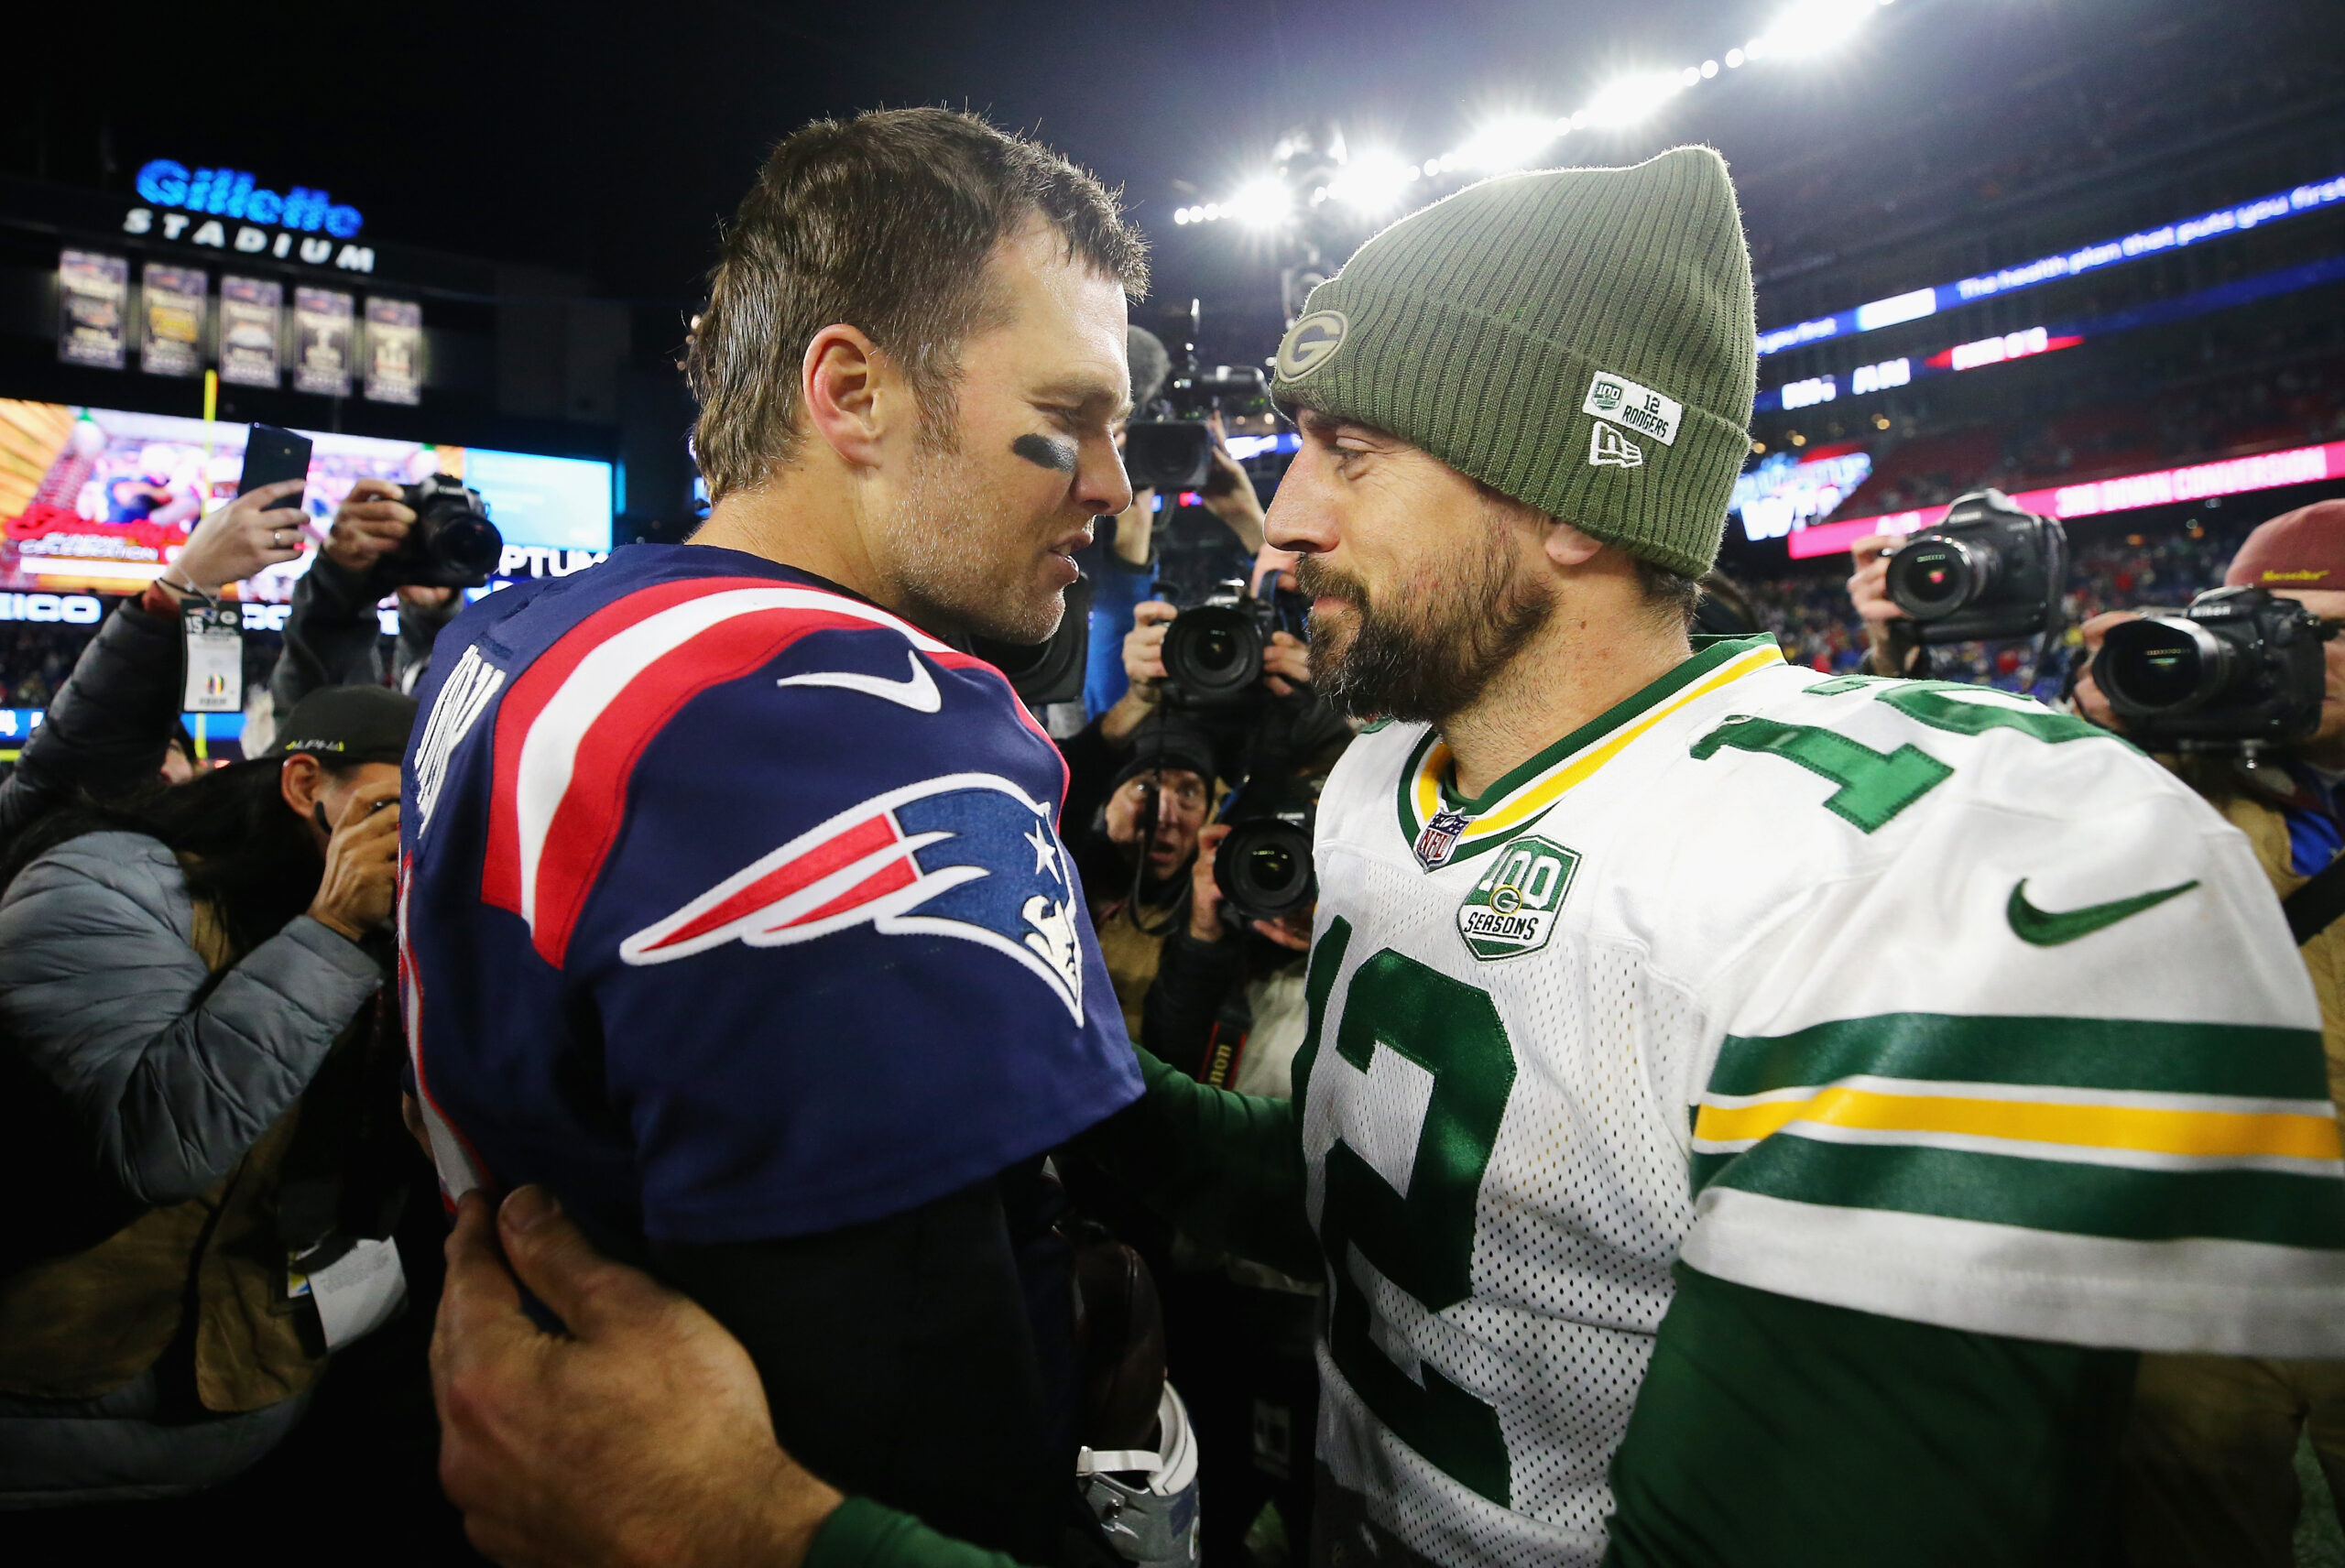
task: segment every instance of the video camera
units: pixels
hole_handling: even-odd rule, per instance
[[[2128,736],[2153,749],[2164,745],[2184,749],[2241,749],[2307,737],[2318,727],[2326,684],[2325,643],[2345,627],[2322,621],[2296,601],[2280,598],[2257,586],[2210,589],[2180,613],[2145,615],[2110,627],[2090,669],[2093,678],[2125,724]]]
[[[1276,632],[1283,630],[1301,637],[1304,633],[1308,602],[1292,590],[1274,589],[1267,600],[1249,593],[1243,580],[1230,579],[1194,606],[1182,606],[1168,628],[1162,651],[1167,679],[1166,698],[1169,705],[1194,710],[1236,708],[1259,696],[1265,652]]]
[[[2034,636],[2057,630],[2063,622],[2062,599],[2069,561],[2067,533],[2057,520],[2021,510],[2001,492],[1990,488],[1958,496],[1941,523],[1912,536],[1888,555],[1886,587],[1889,596],[1912,620],[1920,643],[1930,645]]]
[[[1195,362],[1194,340],[1198,325],[1198,302],[1192,299],[1185,310],[1174,310],[1166,321],[1171,375],[1161,394],[1127,424],[1123,456],[1128,477],[1134,487],[1173,493],[1204,489],[1213,473],[1211,431],[1204,422],[1210,413],[1260,400],[1267,395],[1263,373],[1257,367],[1219,365],[1205,371]]]
[[[422,481],[401,487],[400,500],[416,514],[416,521],[398,549],[383,558],[377,570],[385,586],[480,587],[485,584],[502,559],[503,540],[480,494],[449,474],[436,474]]]

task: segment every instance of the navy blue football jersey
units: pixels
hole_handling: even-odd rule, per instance
[[[633,546],[586,572],[499,592],[471,606],[439,639],[407,768],[402,816],[401,987],[415,1077],[445,1190],[542,1181],[603,1227],[663,1241],[712,1244],[812,1234],[907,1210],[1048,1149],[1138,1097],[1140,1078],[1058,822],[1064,764],[997,670],[831,584],[747,554],[698,546]]]

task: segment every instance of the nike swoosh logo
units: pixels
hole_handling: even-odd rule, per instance
[[[852,672],[821,672],[778,679],[779,687],[829,687],[861,692],[925,713],[936,713],[942,707],[941,694],[931,673],[916,651],[907,651],[911,672],[908,680],[899,681]]]
[[[2022,941],[2042,947],[2056,946],[2091,934],[2198,887],[2197,880],[2074,910],[2051,913],[2034,907],[2024,898],[2025,878],[2013,887],[2005,911],[2012,929]]]

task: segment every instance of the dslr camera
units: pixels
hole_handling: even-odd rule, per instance
[[[1244,581],[1232,578],[1195,606],[1183,606],[1170,625],[1161,651],[1166,671],[1166,699],[1171,705],[1194,710],[1227,709],[1245,705],[1258,694],[1265,651],[1275,633],[1283,630],[1301,637],[1308,604],[1290,590],[1275,590],[1268,600],[1249,594]]]
[[[2093,678],[2126,726],[2127,736],[2153,749],[2238,750],[2307,737],[2318,728],[2326,682],[2325,642],[2340,631],[2292,600],[2279,598],[2257,586],[2210,589],[2181,612],[2146,615],[2110,627],[2090,668]]]
[[[1913,535],[1888,556],[1886,588],[1891,599],[1912,618],[1919,641],[1925,645],[2035,636],[2058,629],[2062,623],[2062,596],[2067,572],[2069,545],[2058,520],[2022,511],[2001,492],[1990,488],[1958,496],[1941,523]]]
[[[1215,854],[1214,874],[1229,921],[1240,928],[1254,920],[1276,920],[1309,908],[1318,896],[1312,856],[1316,803],[1308,778],[1292,770],[1253,775],[1233,796],[1221,817],[1232,829]]]
[[[481,587],[499,564],[504,548],[501,534],[489,519],[487,505],[479,494],[451,475],[436,474],[424,480],[402,486],[400,500],[416,514],[416,521],[398,549],[383,558],[378,569],[385,586]]]

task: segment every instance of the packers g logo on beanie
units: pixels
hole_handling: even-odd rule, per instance
[[[1329,309],[1308,313],[1296,321],[1281,343],[1275,364],[1279,376],[1288,380],[1303,379],[1322,366],[1339,351],[1350,325],[1344,312]]]

